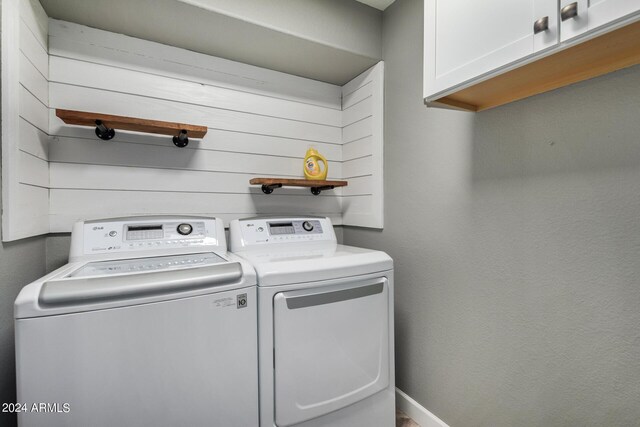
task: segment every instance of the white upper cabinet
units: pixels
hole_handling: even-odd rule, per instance
[[[442,91],[531,54],[536,51],[557,43],[557,0],[487,0],[480,2],[465,0],[425,0],[425,71],[429,70],[424,82],[428,94],[434,94]],[[534,24],[538,21],[538,33],[534,35]]]
[[[488,0],[482,1],[460,0],[424,0],[424,96],[427,102],[438,101],[446,96],[448,101],[443,103],[463,108],[468,104],[469,96],[454,98],[448,96],[503,74],[604,33],[633,22],[640,17],[640,0]]]

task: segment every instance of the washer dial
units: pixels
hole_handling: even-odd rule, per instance
[[[191,225],[187,223],[181,223],[183,224],[179,224],[177,228],[177,232],[182,235],[189,235],[192,231],[193,230]]]
[[[308,232],[312,231],[314,228],[313,224],[312,224],[308,221],[304,221],[302,224],[303,229]]]

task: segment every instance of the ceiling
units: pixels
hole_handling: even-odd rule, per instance
[[[383,11],[395,1],[396,0],[355,0],[357,1]]]

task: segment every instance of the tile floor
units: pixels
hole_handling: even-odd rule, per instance
[[[396,410],[396,427],[420,427],[420,425],[416,423],[416,422],[403,412],[399,410]]]

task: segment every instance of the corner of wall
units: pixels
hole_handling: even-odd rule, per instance
[[[343,179],[349,180],[349,185],[343,189],[343,224],[348,225],[375,228],[383,228],[384,218],[383,156],[384,134],[384,61],[380,62],[342,86],[342,103],[343,117],[342,140]]]

